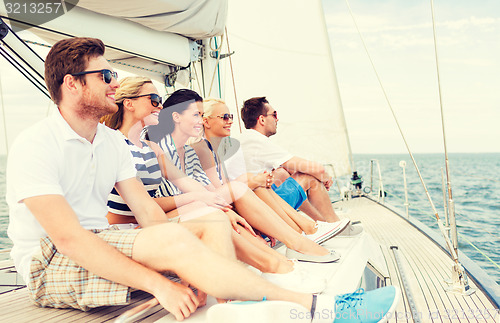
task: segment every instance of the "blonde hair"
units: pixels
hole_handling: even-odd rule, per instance
[[[145,77],[137,76],[127,77],[120,80],[120,86],[117,90],[115,94],[115,102],[118,106],[118,111],[113,114],[106,115],[100,119],[100,122],[113,129],[118,129],[122,126],[124,110],[123,106],[123,102],[125,99],[139,95],[140,92],[143,86],[148,83],[152,83],[151,79]]]
[[[212,116],[214,110],[217,105],[222,104],[226,105],[225,101],[221,99],[215,98],[208,98],[204,100],[203,101],[203,106],[204,112],[203,116],[206,117]]]

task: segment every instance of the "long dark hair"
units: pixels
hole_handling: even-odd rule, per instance
[[[172,116],[174,112],[182,113],[187,109],[190,104],[203,101],[202,97],[194,91],[189,89],[181,89],[172,93],[166,100],[163,105],[163,109],[159,112],[159,124],[154,126],[147,127],[146,136],[147,139],[157,143],[167,135],[172,133],[176,127]]]

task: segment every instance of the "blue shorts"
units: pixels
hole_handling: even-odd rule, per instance
[[[303,188],[299,184],[296,180],[289,176],[278,188],[275,184],[272,184],[272,188],[278,196],[279,196],[283,199],[291,206],[295,209],[298,209],[307,198],[307,196]]]

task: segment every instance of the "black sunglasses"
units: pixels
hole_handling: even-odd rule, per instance
[[[106,84],[110,84],[113,78],[117,79],[119,77],[118,76],[117,72],[114,72],[108,69],[104,69],[100,70],[97,70],[87,71],[71,74],[72,76],[76,76],[89,74],[96,73],[101,73],[102,75],[103,80]]]
[[[278,119],[277,111],[272,112],[274,113],[268,114],[263,115],[265,116],[272,116],[276,119]]]
[[[139,98],[141,97],[150,96],[151,104],[153,107],[157,107],[162,104],[162,99],[158,94],[154,93],[152,93],[148,94],[140,95],[132,97],[126,97],[129,99]]]
[[[222,119],[227,122],[227,121],[232,120],[233,120],[234,117],[233,114],[226,113],[221,116],[215,116]]]

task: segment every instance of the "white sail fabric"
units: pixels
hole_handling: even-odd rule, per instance
[[[202,39],[222,34],[226,23],[227,7],[227,0],[149,0],[142,2],[139,6],[137,1],[109,0],[103,1],[101,0],[80,0],[77,6],[88,10],[138,23],[154,30],[180,34],[186,37],[197,39]]]
[[[232,56],[239,110],[243,101],[251,97],[266,96],[271,105],[279,112],[278,133],[271,138],[294,155],[328,164],[333,164],[337,176],[350,173],[350,147],[343,113],[322,9],[320,1],[302,0],[232,0],[229,4],[228,21],[227,25],[230,49],[236,53]],[[224,59],[225,99],[232,110],[236,109],[228,63],[228,59]],[[232,131],[238,131],[236,121]]]

